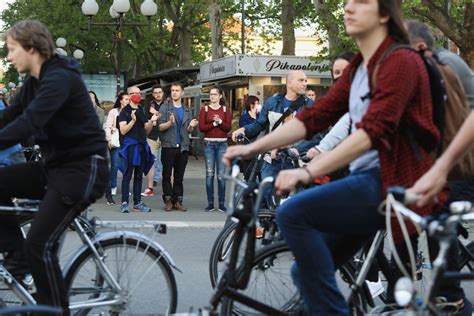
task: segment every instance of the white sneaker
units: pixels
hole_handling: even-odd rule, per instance
[[[117,187],[113,187],[112,189],[111,187],[111,195],[115,196],[117,192]]]
[[[368,287],[372,298],[374,298],[378,296],[384,292],[385,290],[381,281],[380,276],[377,282],[366,281]]]

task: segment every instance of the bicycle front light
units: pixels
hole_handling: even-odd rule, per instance
[[[408,277],[401,277],[396,283],[394,293],[394,295],[396,303],[400,306],[406,306],[412,301],[414,294],[414,286],[412,280]]]

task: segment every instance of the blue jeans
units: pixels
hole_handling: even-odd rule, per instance
[[[206,189],[207,195],[208,205],[214,205],[214,178],[215,172],[217,169],[218,192],[218,201],[219,205],[224,205],[225,201],[225,180],[223,179],[224,171],[224,165],[222,161],[223,156],[227,149],[227,142],[213,142],[205,141],[206,146],[204,152],[205,156],[206,170]]]
[[[146,155],[145,148],[143,145],[139,145],[139,154],[141,155],[140,166],[132,166],[134,146],[128,147],[128,160],[125,162],[123,158],[120,159],[125,163],[127,163],[128,167],[126,171],[123,175],[121,192],[122,196],[122,202],[129,202],[129,193],[130,189],[129,186],[133,175],[133,197],[134,205],[138,204],[141,200],[142,185],[143,173],[145,168],[146,160]]]
[[[110,186],[111,184],[111,189],[117,187],[117,176],[119,168],[120,159],[119,158],[119,154],[120,148],[112,148],[110,151],[110,162],[111,166],[110,167],[111,173],[110,177],[111,181]]]
[[[382,188],[379,169],[375,168],[361,172],[356,172],[347,177],[340,180],[304,191],[289,199],[277,209],[277,222],[283,236],[287,242],[296,259],[296,264],[292,270],[294,280],[302,295],[310,315],[348,315],[348,308],[344,299],[337,286],[335,276],[335,269],[347,260],[378,230],[384,227],[384,217],[377,212],[377,208],[382,200]]]
[[[161,178],[162,169],[161,154],[161,146],[158,150],[156,157],[155,164],[155,170],[154,181],[158,182]]]

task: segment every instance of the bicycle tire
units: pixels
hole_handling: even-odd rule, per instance
[[[223,229],[219,234],[216,239],[211,250],[209,262],[209,271],[210,281],[213,288],[216,286],[220,272],[219,265],[224,263],[227,256],[230,252],[231,247],[233,238],[232,235],[237,225],[236,223],[230,221]],[[261,223],[268,221],[274,221],[275,217],[275,212],[261,212],[258,214],[258,218]],[[260,245],[259,241],[257,238],[257,245]]]
[[[290,315],[298,314],[304,309],[304,303],[295,286],[292,281],[290,269],[294,261],[293,256],[287,244],[283,241],[279,241],[274,243],[259,250],[256,254],[252,267],[252,272],[247,289],[239,291],[245,294],[269,305]],[[242,315],[261,314],[254,310],[243,309],[241,305],[236,305],[232,299],[226,297],[222,298],[221,315]],[[278,294],[282,299],[277,302],[268,296],[264,299],[259,299],[259,295],[269,291],[269,284],[261,284],[269,279],[268,275],[262,277],[263,273],[269,274],[269,272],[275,275],[272,282],[266,282],[273,284],[280,282],[277,286],[279,290],[283,290],[286,292]],[[355,281],[356,276],[350,267],[344,265],[338,271],[338,275],[337,280],[340,287],[345,284],[350,287]],[[363,293],[356,293],[354,301],[366,310],[366,301]],[[285,266],[280,268],[274,266],[277,258],[287,262],[280,263]],[[264,288],[265,292],[256,288],[251,289],[253,283],[258,283],[259,288]],[[272,293],[277,294],[277,292]]]
[[[104,312],[108,314],[117,314],[122,313],[164,315],[175,313],[177,305],[177,287],[175,277],[169,264],[160,250],[132,236],[123,236],[102,240],[97,247],[109,270],[123,289],[122,295],[126,299],[122,305],[79,310],[75,311],[75,315],[85,315],[92,311],[96,313]],[[97,270],[92,251],[88,247],[72,264],[65,277],[65,281],[70,293],[70,303],[90,299],[99,299],[108,295],[113,294],[105,283],[103,278]],[[138,266],[145,262],[144,266]]]

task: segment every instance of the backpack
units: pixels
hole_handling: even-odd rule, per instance
[[[461,82],[450,66],[440,62],[437,56],[433,52],[433,56],[425,56],[425,51],[417,51],[406,45],[394,44],[384,52],[375,65],[371,80],[372,87],[375,87],[376,80],[378,69],[388,55],[398,49],[408,49],[417,52],[423,60],[429,77],[433,108],[433,121],[441,134],[441,141],[434,154],[434,159],[440,156],[449,145],[470,113],[470,107]],[[452,170],[449,175],[449,180],[460,180],[465,178],[474,176],[474,150],[469,150]],[[408,137],[410,144],[414,151],[419,153],[415,138],[412,131],[408,130]]]

